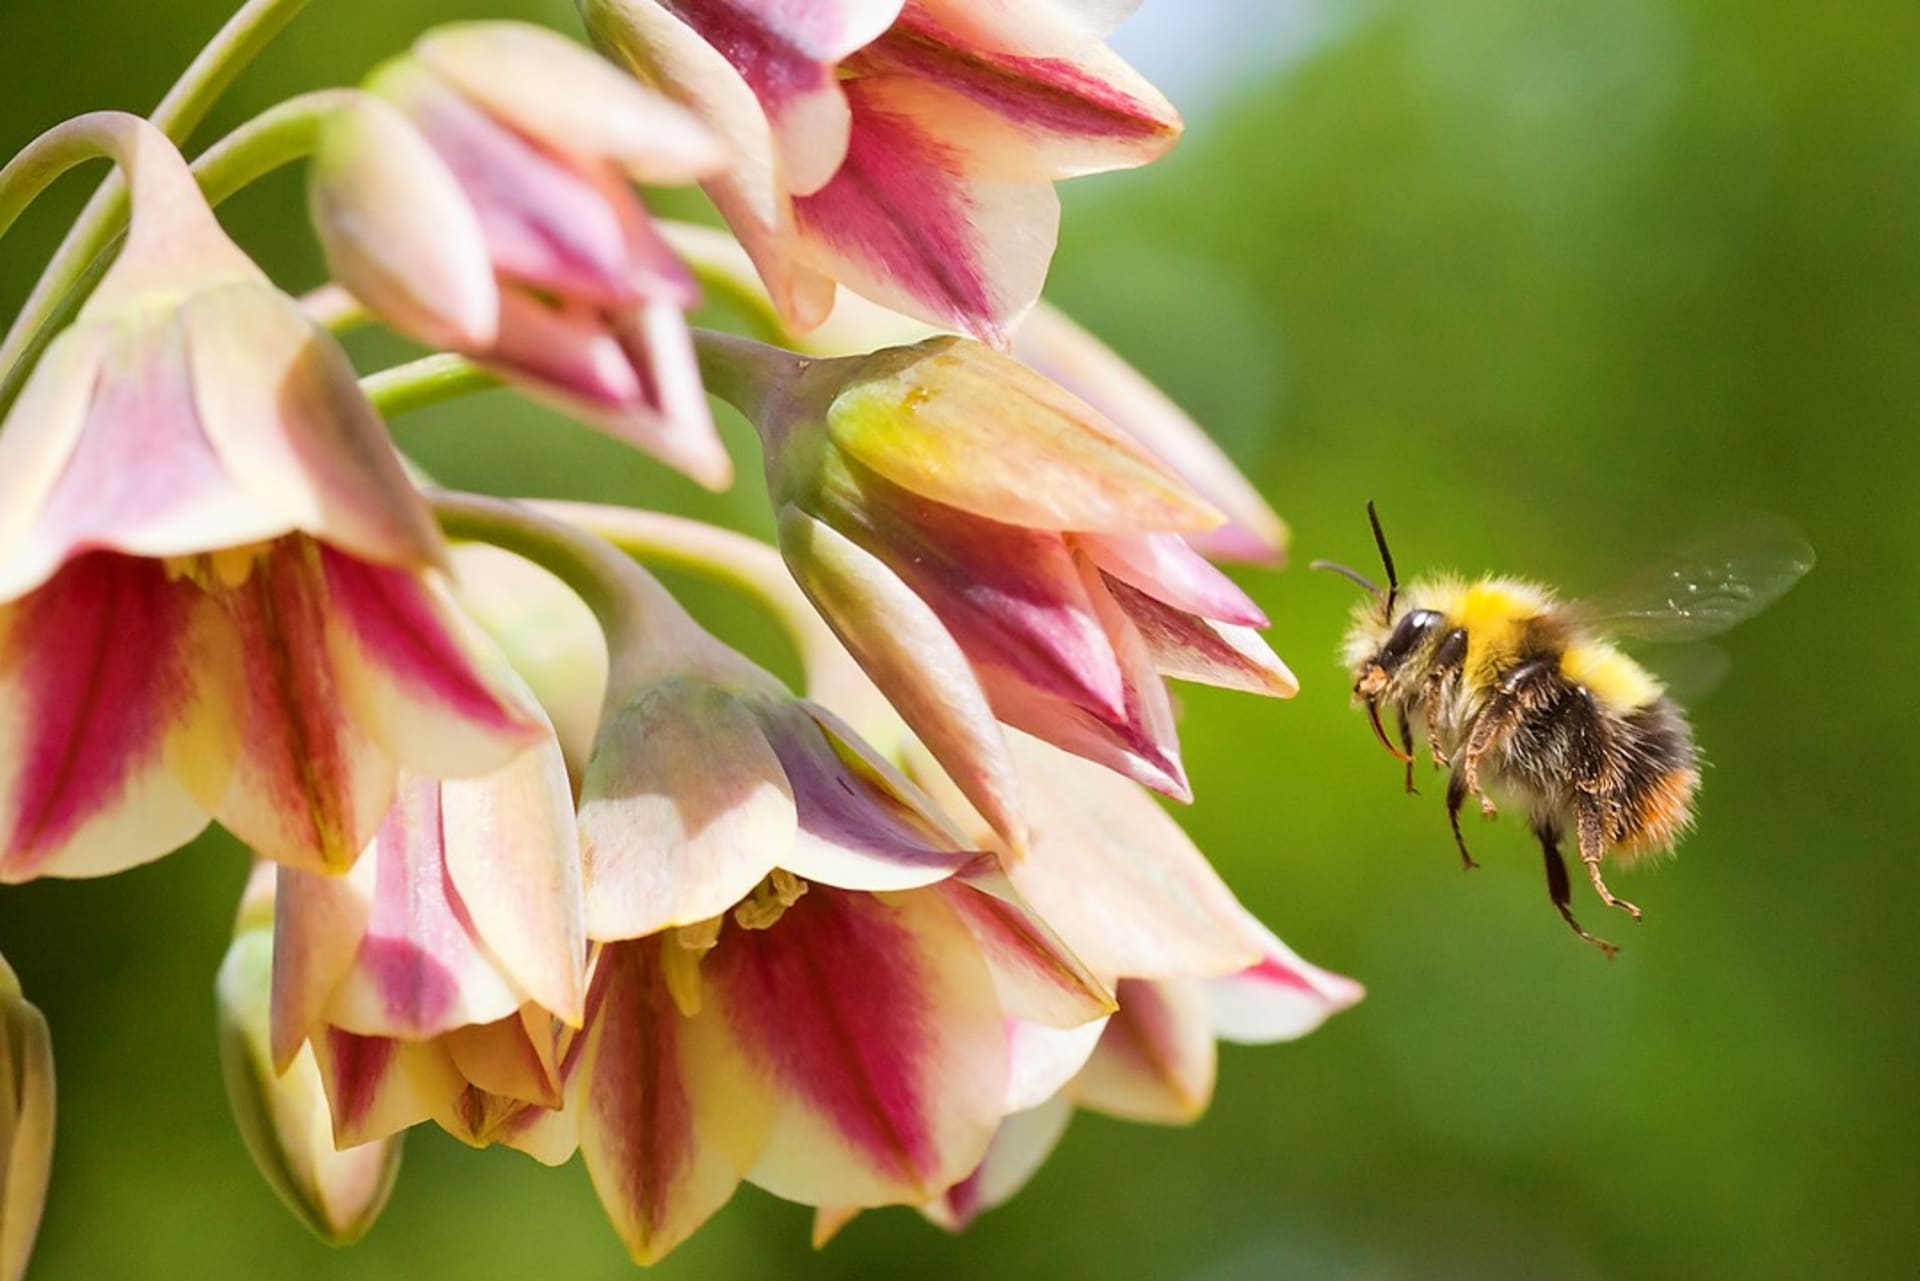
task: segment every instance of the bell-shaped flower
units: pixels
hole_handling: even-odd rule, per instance
[[[351,874],[332,878],[281,868],[275,907],[271,1049],[275,1066],[289,1065],[306,1043],[312,1046],[329,1103],[335,1139],[343,1147],[376,1139],[431,1117],[471,1143],[491,1140],[490,1122],[511,1109],[473,1107],[475,1099],[505,1099],[559,1106],[561,1025],[578,1026],[583,1012],[586,959],[579,850],[570,787],[558,744],[549,738],[505,767],[479,780],[405,779],[387,818]]]
[[[22,1281],[38,1231],[48,1185],[54,1140],[55,1100],[54,1069],[50,1035],[43,1015],[25,999],[15,974],[4,958],[0,958],[0,1281]]]
[[[998,831],[1011,835],[1006,796],[976,782],[1009,772],[991,716],[1183,800],[1189,796],[1162,674],[1281,696],[1294,692],[1294,679],[1256,634],[1266,621],[1256,606],[1179,537],[1219,525],[1221,515],[1142,448],[1081,402],[1011,359],[950,336],[865,357],[810,362],[760,408],[769,487],[779,511],[780,544],[796,578],[862,665]]]
[[[388,323],[413,337],[467,353],[528,392],[657,456],[705,485],[725,487],[732,469],[713,428],[683,314],[698,298],[691,276],[660,238],[632,183],[684,184],[715,169],[724,155],[711,133],[683,108],[639,85],[597,56],[550,31],[514,22],[475,22],[437,28],[373,75],[366,94],[333,112],[323,130],[310,178],[314,218],[336,277]]]
[[[583,9],[596,39],[643,77],[692,107],[731,142],[735,162],[707,188],[757,263],[787,321],[804,330],[824,318],[836,280],[887,306],[1003,346],[1040,291],[1056,238],[1060,208],[1052,184],[1056,179],[1145,163],[1173,145],[1181,125],[1171,105],[1100,42],[1109,23],[1089,20],[1088,6],[1065,3],[975,5],[956,0],[844,0],[806,6],[746,7],[726,0],[588,0]]]
[[[575,1089],[581,1150],[604,1207],[636,1260],[649,1263],[667,1253],[724,1203],[743,1178],[787,1199],[818,1206],[916,1204],[930,1200],[979,1164],[1006,1110],[1014,1062],[1010,1029],[1026,1022],[1066,1028],[1098,1021],[1110,1007],[1104,991],[1025,908],[984,886],[957,877],[917,890],[871,893],[833,887],[777,872],[722,918],[606,947],[597,970]]]
[[[248,1153],[271,1188],[308,1229],[332,1246],[353,1243],[369,1230],[384,1208],[398,1174],[403,1139],[397,1135],[348,1149],[336,1149],[330,1110],[313,1046],[304,1044],[284,1071],[277,1069],[270,1046],[270,1003],[272,990],[274,866],[263,861],[255,866],[241,904],[234,937],[215,981],[221,1058],[230,1105]]]
[[[339,871],[350,865],[386,811],[400,767],[428,776],[480,775],[511,759],[541,732],[536,719],[470,652],[463,624],[434,583],[444,546],[343,353],[224,236],[176,150],[146,123],[116,116],[134,205],[126,246],[74,323],[49,346],[0,431],[0,882],[104,874],[165,855],[216,818],[264,856],[292,866]]]

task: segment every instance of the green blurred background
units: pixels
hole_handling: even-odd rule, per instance
[[[1154,0],[1161,62],[1232,48],[1239,78],[1170,66],[1203,106],[1179,152],[1151,170],[1072,184],[1051,295],[1130,356],[1218,433],[1297,528],[1297,554],[1369,562],[1362,503],[1378,498],[1404,567],[1535,573],[1575,591],[1603,583],[1731,510],[1776,510],[1806,529],[1822,564],[1781,606],[1731,636],[1732,678],[1694,710],[1711,769],[1698,830],[1678,860],[1625,885],[1648,912],[1638,929],[1581,901],[1587,921],[1628,946],[1613,965],[1570,937],[1545,900],[1534,846],[1513,822],[1474,833],[1484,870],[1460,874],[1435,788],[1411,800],[1347,701],[1332,655],[1353,588],[1301,570],[1248,578],[1306,688],[1290,705],[1186,691],[1185,747],[1201,802],[1183,817],[1249,903],[1310,958],[1365,980],[1371,998],[1298,1045],[1224,1052],[1217,1106],[1188,1133],[1083,1118],[1022,1198],[951,1240],[902,1211],[868,1216],[820,1255],[806,1250],[807,1213],[750,1190],[658,1271],[665,1277],[1480,1278],[1909,1277],[1916,1255],[1914,850],[1917,416],[1920,412],[1920,7],[1898,0],[1817,6],[1774,0],[1404,0],[1288,6],[1295,30],[1269,47],[1236,26],[1267,6]],[[577,1164],[559,1172],[419,1131],[389,1213],[365,1244],[341,1254],[310,1242],[256,1177],[230,1127],[216,1064],[209,991],[244,868],[240,852],[221,837],[118,880],[0,890],[0,945],[55,1026],[62,1110],[56,1181],[34,1278],[620,1278],[631,1271]],[[0,149],[89,107],[147,108],[224,13],[218,0],[0,1]],[[665,505],[764,531],[756,465],[735,422],[748,483],[712,499],[603,439],[497,395],[400,425],[402,441],[452,484]],[[240,85],[203,138],[293,90],[349,80],[433,20],[486,13],[575,25],[565,3],[322,0]],[[294,287],[320,278],[290,173],[233,202],[229,225]],[[0,310],[11,312],[85,188],[65,183],[0,246]],[[765,628],[741,606],[695,594],[696,605],[751,646]]]

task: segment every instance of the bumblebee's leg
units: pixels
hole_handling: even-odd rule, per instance
[[[1400,743],[1405,755],[1405,777],[1404,786],[1407,794],[1417,795],[1414,777],[1415,756],[1412,729],[1405,705],[1401,704],[1396,707],[1397,729]]]
[[[1571,909],[1571,892],[1568,871],[1559,846],[1559,832],[1551,820],[1535,819],[1534,830],[1543,851],[1547,881],[1551,900],[1566,923],[1579,937],[1596,946],[1610,959],[1617,954],[1618,947],[1587,932],[1578,922]]]
[[[1580,854],[1596,894],[1607,906],[1626,911],[1636,922],[1642,918],[1641,910],[1631,902],[1618,898],[1608,889],[1602,873],[1601,862],[1606,846],[1606,827],[1602,800],[1591,792],[1581,791],[1576,799],[1576,813]]]
[[[1464,870],[1472,870],[1478,866],[1467,848],[1459,821],[1459,814],[1467,794],[1464,774],[1456,767],[1449,776],[1446,798],[1448,816],[1454,838],[1460,854]]]
[[[1468,635],[1464,629],[1456,628],[1445,636],[1435,651],[1423,692],[1427,735],[1434,768],[1438,769],[1449,764],[1447,753],[1441,747],[1440,717],[1461,671],[1468,645]]]

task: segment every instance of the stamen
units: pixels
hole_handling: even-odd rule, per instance
[[[699,965],[705,955],[717,942],[725,918],[719,916],[672,930],[659,951],[664,981],[677,1009],[683,1017],[691,1018],[699,1013],[702,1005]]]
[[[783,914],[807,892],[807,882],[783,869],[777,868],[757,886],[750,896],[734,909],[734,918],[743,929],[768,929],[777,922]]]

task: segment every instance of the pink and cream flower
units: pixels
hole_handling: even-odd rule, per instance
[[[1101,42],[1126,7],[1046,0],[981,5],[958,0],[843,0],[804,6],[749,6],[730,0],[588,0],[584,8],[595,38],[640,75],[693,108],[730,142],[735,161],[706,187],[759,266],[784,317],[803,330],[826,317],[836,280],[894,309],[1004,345],[1039,294],[1057,235],[1059,205],[1052,185],[1057,179],[1143,164],[1172,146],[1182,126],[1171,105]]]
[[[0,882],[106,874],[165,855],[217,819],[265,856],[291,866],[339,872],[350,865],[386,811],[400,767],[433,777],[484,774],[521,752],[541,730],[531,711],[495,684],[433,580],[445,557],[437,527],[410,483],[343,353],[224,236],[172,144],[134,117],[103,117],[120,136],[134,204],[127,245],[71,327],[49,346],[0,433]]]
[[[1265,616],[1231,581],[1189,548],[1181,535],[1216,528],[1221,514],[1138,445],[1073,396],[1017,363],[962,338],[940,338],[863,357],[811,362],[766,394],[759,413],[782,550],[797,579],[863,667],[1002,835],[1018,834],[1006,795],[968,780],[1005,775],[978,764],[981,756],[1003,755],[993,717],[1182,800],[1189,796],[1163,675],[1284,697],[1296,691],[1292,675],[1257,636]]]
[[[476,780],[403,779],[395,803],[359,863],[344,877],[280,868],[274,906],[271,1053],[282,1071],[310,1043],[327,1096],[335,1141],[342,1148],[384,1137],[430,1117],[470,1143],[492,1142],[495,1125],[518,1110],[508,1102],[560,1106],[562,1026],[578,1027],[584,1014],[586,956],[579,849],[570,785],[558,744],[550,738],[491,775]]]
[[[475,22],[437,28],[373,75],[366,94],[337,109],[322,130],[310,180],[315,221],[337,279],[392,326],[421,340],[467,353],[530,393],[658,457],[709,487],[725,488],[732,465],[714,432],[684,316],[699,296],[691,276],[659,236],[632,183],[683,184],[714,171],[724,158],[717,140],[683,108],[637,84],[595,55],[550,31],[513,22]]]

